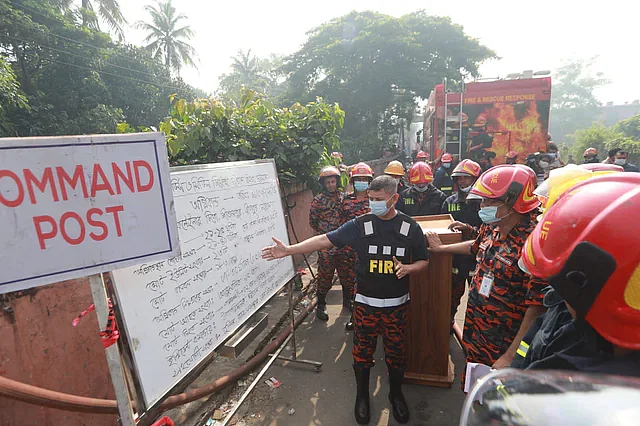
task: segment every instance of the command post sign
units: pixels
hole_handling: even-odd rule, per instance
[[[164,135],[160,133],[0,139],[0,294],[171,257],[180,254]]]

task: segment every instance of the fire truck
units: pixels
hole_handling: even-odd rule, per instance
[[[422,149],[429,154],[430,159],[437,161],[445,152],[461,159],[469,158],[476,161],[483,155],[492,159],[493,165],[504,163],[506,154],[511,151],[518,152],[518,163],[523,163],[529,154],[546,151],[549,140],[548,131],[551,90],[551,77],[535,78],[531,75],[527,76],[520,75],[518,79],[506,79],[471,82],[463,85],[461,92],[448,89],[446,79],[432,90],[425,108],[423,130],[424,139]]]

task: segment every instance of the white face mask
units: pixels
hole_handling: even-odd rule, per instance
[[[468,193],[473,186],[473,184],[466,187],[462,188],[460,188],[460,191],[465,192],[463,193]]]
[[[427,191],[428,189],[428,185],[426,185],[422,187],[416,185],[414,187],[417,191],[422,193]]]
[[[540,161],[539,164],[542,169],[543,167],[543,169],[548,167],[549,165],[549,163],[545,161]]]
[[[626,164],[627,162],[627,160],[625,159],[615,159],[614,164],[619,165],[621,166]]]

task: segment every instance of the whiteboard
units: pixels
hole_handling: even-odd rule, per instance
[[[164,261],[149,263],[114,271],[114,289],[127,340],[131,351],[141,393],[147,408],[157,403],[195,367],[209,355],[295,275],[293,260],[289,257],[270,262],[261,259],[261,248],[271,244],[271,236],[287,242],[288,238],[274,160],[214,164],[192,168],[178,168],[171,172],[171,183],[175,204],[181,255]]]

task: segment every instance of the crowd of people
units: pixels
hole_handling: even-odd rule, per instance
[[[584,165],[562,163],[556,146],[550,143],[548,151],[535,160],[545,168],[542,181],[536,168],[518,163],[517,153],[507,153],[504,164],[493,166],[489,157],[483,164],[467,159],[459,161],[446,153],[441,156],[434,174],[426,154],[419,152],[407,174],[401,162],[390,161],[382,176],[375,177],[372,168],[360,162],[348,170],[352,193],[340,188],[340,168],[325,167],[318,178],[322,190],[313,200],[309,222],[317,235],[298,244],[286,245],[274,238],[275,245],[263,249],[263,257],[268,260],[319,250],[317,319],[327,322],[326,298],[336,270],[343,290],[343,304],[353,312],[345,327],[353,330],[353,365],[357,386],[354,414],[358,424],[370,423],[369,376],[378,335],[382,335],[390,386],[389,398],[395,420],[403,425],[409,421],[409,410],[401,388],[406,365],[405,340],[409,302],[409,276],[428,268],[430,252],[452,253],[453,259],[451,301],[451,324],[467,286],[468,296],[462,342],[469,362],[485,364],[493,368],[560,369],[640,377],[640,233],[640,225],[626,219],[640,208],[640,176],[638,167],[628,162],[628,153],[621,149],[610,152],[606,161],[599,162],[596,149],[585,150]],[[450,213],[454,220],[449,228],[462,234],[461,243],[443,245],[436,233],[423,231],[413,217]]]

